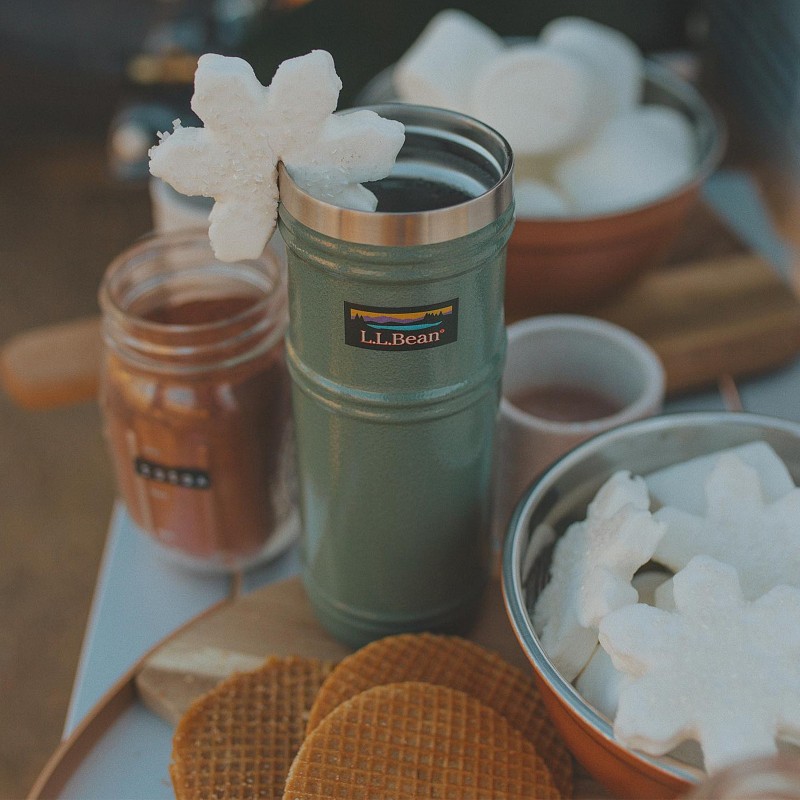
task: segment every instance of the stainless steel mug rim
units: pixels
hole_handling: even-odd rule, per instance
[[[368,212],[342,208],[313,197],[295,183],[282,163],[279,164],[280,203],[294,219],[321,234],[352,243],[383,246],[408,246],[440,243],[473,233],[492,223],[506,211],[513,201],[512,178],[513,154],[510,146],[503,136],[487,125],[469,116],[443,109],[399,103],[364,106],[383,117],[402,121],[408,132],[437,138],[446,145],[448,141],[465,146],[477,157],[483,158],[486,167],[496,174],[496,181],[481,194],[464,202],[438,209],[412,212]]]

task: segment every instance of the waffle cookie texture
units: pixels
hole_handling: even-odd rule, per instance
[[[291,766],[283,800],[421,800],[425,798],[451,798],[455,800],[519,800],[561,798],[551,773],[530,742],[502,716],[470,695],[443,686],[414,682],[376,686],[347,700],[326,717],[307,737]]]
[[[291,762],[303,741],[308,711],[319,688],[333,666],[329,663],[300,657],[280,658],[272,657],[258,670],[233,675],[194,703],[181,720],[174,734],[170,773],[177,800],[208,798],[215,800],[233,800],[241,798],[281,798]]]
[[[573,761],[549,718],[533,681],[494,653],[460,637],[429,634],[402,634],[381,639],[367,645],[341,661],[326,679],[311,708],[307,731],[309,735],[337,706],[371,687],[407,681],[435,684],[466,693],[498,713],[532,744],[551,772],[556,785],[564,797],[571,797],[573,789]]]

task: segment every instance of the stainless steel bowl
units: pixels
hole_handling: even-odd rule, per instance
[[[592,776],[621,797],[672,797],[683,793],[704,774],[669,756],[656,758],[625,747],[615,740],[610,721],[583,699],[574,687],[559,674],[542,648],[529,617],[538,595],[548,580],[552,545],[528,552],[532,533],[540,523],[549,523],[560,537],[571,522],[585,518],[588,503],[603,483],[617,470],[624,469],[642,475],[680,461],[760,439],[771,445],[786,464],[796,483],[800,477],[800,424],[755,414],[718,412],[697,412],[656,417],[624,425],[599,435],[573,449],[544,473],[523,496],[510,523],[503,555],[503,592],[512,627],[531,665],[547,708],[570,750]]]

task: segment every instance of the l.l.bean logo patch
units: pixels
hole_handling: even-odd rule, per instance
[[[404,351],[424,349],[445,345],[456,341],[458,329],[458,298],[425,306],[405,307],[380,307],[344,302],[344,315],[345,344],[360,348],[383,351]]]

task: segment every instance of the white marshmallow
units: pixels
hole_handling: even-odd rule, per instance
[[[613,721],[618,705],[621,682],[625,679],[624,674],[615,668],[610,657],[602,647],[598,645],[588,663],[575,681],[575,687],[584,699],[591,705],[607,717]]]
[[[637,602],[638,594],[630,583],[634,573],[651,558],[663,530],[648,511],[649,502],[644,481],[621,471],[609,478],[589,505],[586,521],[574,523],[557,542],[554,548],[549,580],[540,594],[535,605],[532,621],[545,652],[566,681],[574,680],[590,659],[597,642],[597,628],[604,616],[614,609]]]
[[[394,85],[402,100],[464,112],[468,110],[470,89],[481,70],[506,48],[503,40],[489,28],[463,11],[450,9],[442,11],[432,18],[417,40],[397,63],[393,77]]]
[[[735,568],[705,556],[697,556],[672,579],[676,609],[673,613],[637,603],[614,611],[602,619],[599,636],[615,667],[630,676],[620,687],[619,705],[614,724],[615,737],[624,744],[654,755],[664,754],[688,738],[700,741],[707,770],[712,773],[738,760],[777,753],[776,736],[800,736],[800,589],[779,585],[750,603],[743,596]]]
[[[680,155],[673,146],[665,144],[662,131],[655,130],[651,120],[636,110],[612,119],[594,140],[583,149],[565,158],[554,170],[556,181],[579,213],[585,215],[610,213],[649,203],[667,195],[692,177],[694,163],[690,158]]]
[[[766,501],[774,501],[789,493],[796,486],[785,464],[772,447],[763,441],[754,441],[736,447],[698,457],[669,466],[645,476],[649,492],[655,503],[670,506],[697,515],[703,515],[706,510],[705,486],[708,478],[721,456],[725,454],[735,455],[743,462],[756,470]]]
[[[552,576],[537,599],[532,618],[532,622],[545,652],[565,680],[572,682],[587,664],[597,644],[597,631],[583,626],[579,621],[577,595],[579,590],[586,549],[586,534],[584,521],[572,524],[558,540],[554,549],[550,572]]]
[[[173,134],[165,134],[158,145],[150,150],[150,171],[184,194],[214,197],[216,201],[210,215],[209,237],[216,256],[225,262],[259,257],[275,228],[278,201],[277,160],[282,159],[293,178],[303,188],[325,200],[361,210],[374,210],[377,200],[361,183],[387,176],[405,137],[402,123],[384,119],[367,110],[333,117],[341,84],[329,53],[317,50],[305,56],[285,61],[278,69],[269,88],[262,87],[251,68],[244,60],[207,53],[199,58],[192,107],[205,124],[205,128],[183,128],[177,120]]]
[[[563,52],[583,63],[590,72],[598,77],[607,88],[608,117],[631,108],[640,101],[644,77],[644,61],[636,45],[626,36],[617,30],[585,18],[577,17],[561,17],[547,24],[540,33],[540,42]]]
[[[544,182],[526,179],[514,180],[514,195],[516,215],[519,218],[536,218],[559,217],[568,216],[570,210],[566,200],[556,189]]]
[[[599,110],[595,102],[595,80],[578,61],[551,48],[532,44],[512,47],[487,64],[474,84],[471,95],[470,108],[472,114],[495,128],[507,138],[515,152],[522,156],[540,155],[564,150],[590,135],[597,125]]]
[[[374,211],[378,201],[372,193],[359,184],[374,179],[376,175],[387,175],[391,171],[397,152],[402,144],[402,125],[398,128],[388,128],[385,123],[393,121],[383,119],[370,110],[359,110],[328,117],[318,129],[316,136],[307,141],[299,140],[285,146],[283,160],[290,175],[306,191],[319,199],[358,210]]]
[[[695,556],[706,555],[737,568],[743,594],[748,599],[758,598],[773,587],[781,584],[800,587],[800,488],[795,488],[775,501],[766,501],[757,472],[734,454],[728,453],[720,456],[705,483],[706,509],[702,516],[688,513],[670,506],[663,506],[654,516],[667,527],[653,558],[676,572],[684,568]]]
[[[632,579],[637,570],[650,560],[664,531],[664,524],[655,520],[649,509],[649,499],[643,479],[622,471],[613,474],[589,505],[586,524],[586,553],[579,567],[581,575],[578,593],[577,618],[583,626],[596,629],[604,616],[614,609],[638,602],[638,592],[632,585]]]
[[[650,104],[638,107],[630,113],[637,119],[638,123],[650,130],[654,137],[658,138],[665,151],[672,152],[676,158],[684,159],[693,165],[697,159],[697,149],[695,137],[691,126],[687,118],[681,113],[675,109],[664,105]]]

